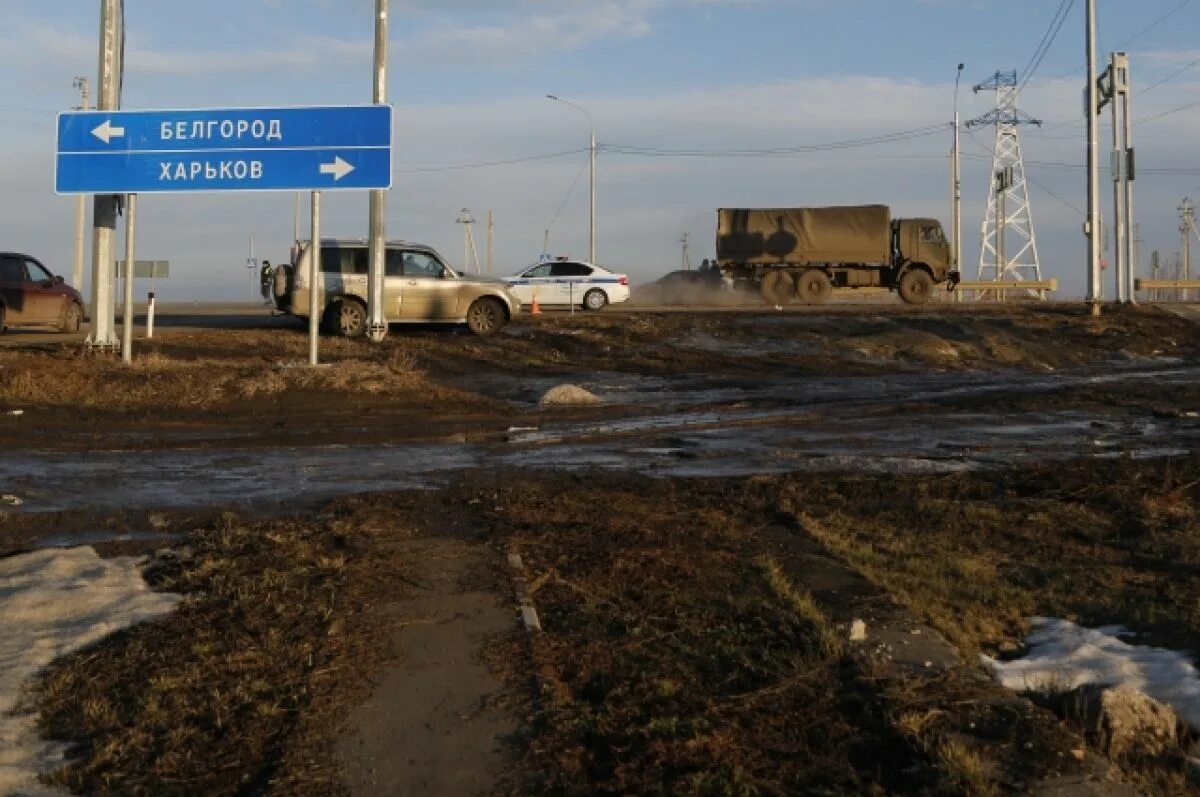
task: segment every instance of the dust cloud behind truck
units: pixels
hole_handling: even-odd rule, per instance
[[[905,303],[922,304],[931,298],[937,285],[957,284],[950,247],[939,222],[932,219],[893,219],[887,206],[755,209],[719,209],[716,247],[718,266],[726,280],[739,290],[758,291],[769,304],[784,305],[796,301],[818,305],[830,299],[834,288],[886,288],[898,292]]]

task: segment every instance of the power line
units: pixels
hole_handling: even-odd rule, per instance
[[[447,172],[496,167],[558,158],[590,151],[590,148],[585,148],[495,161],[415,168],[396,170],[393,174],[404,175]]]
[[[1141,96],[1170,81],[1200,64],[1200,59],[1198,59],[1178,69],[1178,70],[1135,93],[1135,96]]]
[[[1017,89],[1018,93],[1024,89],[1038,69],[1057,38],[1077,0],[1062,0],[1047,30],[1037,48],[1022,72],[1024,77]]]
[[[575,190],[584,172],[590,164],[590,159],[585,160],[575,178],[546,229],[548,230],[552,228],[561,214]]]
[[[1148,25],[1118,45],[1118,49],[1124,49],[1147,34],[1156,29],[1193,2],[1193,0],[1182,0],[1182,1]],[[1042,85],[1072,76],[1084,71],[1086,67],[1078,67],[1063,74],[1047,79]]]
[[[1196,107],[1200,107],[1200,100],[1196,100],[1170,110],[1157,114],[1140,118],[1133,121],[1136,123],[1145,123],[1154,121],[1186,111]]]
[[[602,150],[619,154],[653,157],[772,157],[866,147],[915,139],[943,133],[946,126],[938,124],[919,128],[863,138],[809,145],[763,149],[741,149],[715,150],[636,146],[632,145],[602,145]]]

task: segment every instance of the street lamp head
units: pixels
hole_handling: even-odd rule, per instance
[[[957,68],[959,72],[963,71],[965,64],[963,63],[959,63]]]

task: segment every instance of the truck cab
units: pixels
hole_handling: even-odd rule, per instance
[[[941,283],[951,278],[953,263],[951,248],[939,221],[932,219],[901,219],[894,222],[895,248],[898,255],[897,262],[922,264],[928,267],[936,283]]]

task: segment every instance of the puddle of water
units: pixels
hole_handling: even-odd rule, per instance
[[[172,539],[178,536],[159,532],[117,532],[100,530],[67,534],[58,534],[42,538],[37,543],[38,549],[57,548],[71,548],[83,546],[92,546],[110,543],[142,542],[163,541]]]

